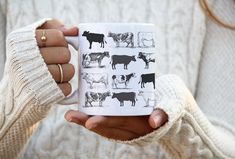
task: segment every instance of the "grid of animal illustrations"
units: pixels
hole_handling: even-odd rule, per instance
[[[145,32],[141,31],[129,32],[119,32],[111,30],[107,32],[101,32],[90,30],[83,30],[81,37],[84,42],[86,49],[81,49],[81,67],[83,67],[83,71],[81,74],[82,85],[86,88],[84,94],[84,108],[93,107],[105,107],[106,105],[110,105],[110,101],[115,105],[119,105],[119,107],[135,107],[139,101],[142,101],[142,107],[147,107],[154,104],[155,100],[154,92],[155,88],[155,74],[154,69],[156,66],[156,58],[154,34],[153,32]],[[107,104],[103,104],[108,100]]]

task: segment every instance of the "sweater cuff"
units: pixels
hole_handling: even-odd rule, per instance
[[[174,124],[180,120],[182,116],[184,116],[185,111],[184,107],[185,97],[189,92],[182,81],[178,76],[174,75],[164,75],[156,79],[156,96],[157,100],[156,104],[156,108],[162,109],[168,116],[168,121],[161,127],[150,133],[146,135],[132,140],[124,141],[114,141],[118,142],[132,145],[136,145],[143,146],[149,144],[158,140],[162,138],[174,125]]]
[[[49,71],[40,53],[39,48],[37,44],[35,31],[39,27],[45,23],[48,19],[43,19],[33,24],[17,30],[10,33],[7,39],[7,54],[10,66],[10,71],[12,71],[14,77],[12,77],[13,81],[13,87],[15,91],[14,93],[16,97],[19,95],[24,87],[27,87],[29,92],[33,97],[35,102],[34,105],[37,106],[47,106],[52,104],[64,98],[64,96],[62,92],[57,85]]]

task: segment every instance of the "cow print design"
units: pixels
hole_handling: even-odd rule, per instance
[[[116,69],[116,64],[122,64],[124,65],[124,69],[128,70],[127,69],[127,67],[130,62],[133,61],[135,62],[136,61],[135,56],[121,55],[112,55],[111,59],[112,57],[112,64],[111,62],[112,66],[112,69]]]
[[[113,93],[112,98],[116,98],[120,103],[120,106],[124,106],[124,101],[131,101],[131,106],[135,106],[136,100],[137,102],[136,93],[134,92],[122,92],[120,93]]]
[[[152,82],[153,83],[153,87],[155,90],[155,74],[153,73],[149,73],[151,74],[143,74],[141,75],[139,83],[141,83],[141,88],[145,88],[145,84],[148,83]]]
[[[83,54],[82,60],[82,64],[84,68],[88,68],[92,66],[89,65],[92,63],[97,63],[98,65],[98,67],[105,67],[103,66],[102,65],[102,61],[105,57],[109,58],[110,57],[109,52],[105,51],[103,52],[95,52],[87,54]]]
[[[120,47],[120,43],[125,43],[127,44],[126,47],[134,47],[134,34],[130,32],[122,33],[115,33],[109,32],[107,36],[107,37],[111,37],[115,43],[116,45],[116,47]]]
[[[105,34],[91,33],[88,31],[84,31],[82,35],[83,37],[84,35],[87,39],[90,45],[89,48],[90,50],[92,47],[92,42],[96,42],[101,44],[101,46],[99,47],[104,48],[104,42],[107,43],[104,39],[105,36],[103,35]]]
[[[131,73],[127,75],[113,75],[112,78],[112,87],[117,89],[122,88],[124,87],[120,87],[119,85],[123,85],[123,83],[125,87],[124,88],[127,89],[127,86],[131,79],[131,78],[135,78],[135,76],[136,78],[135,73]]]
[[[155,47],[154,34],[151,32],[138,32],[138,40],[137,38],[138,42],[138,45],[139,47],[144,48]]]
[[[139,48],[139,52],[132,52],[122,55],[111,52],[105,51],[103,49],[107,43],[105,40],[105,35],[97,33],[91,33],[88,31],[84,31],[82,36],[86,38],[89,43],[89,49],[93,49],[91,48],[94,47],[94,43],[99,43],[102,50],[99,52],[88,52],[82,54],[82,58],[81,65],[85,68],[95,68],[93,69],[87,69],[88,73],[82,73],[82,80],[86,82],[85,87],[95,90],[98,89],[104,89],[101,91],[96,92],[90,91],[86,91],[83,99],[85,100],[84,107],[88,108],[89,107],[104,107],[103,103],[107,100],[109,104],[115,101],[120,103],[120,107],[127,105],[135,106],[137,101],[137,96],[140,101],[144,107],[154,106],[156,102],[154,92],[148,93],[149,89],[145,89],[146,83],[148,88],[155,88],[155,74],[143,70],[150,68],[148,67],[153,65],[150,63],[155,63],[155,57],[153,57],[154,53],[145,52],[148,48],[149,52],[155,46],[154,35],[152,32],[139,32],[135,34],[131,32],[117,33],[109,32],[107,35],[109,42],[114,44],[115,49],[124,49],[128,51],[127,47],[128,48]],[[112,75],[107,75],[109,74],[103,72],[99,73],[99,69],[96,73],[96,68],[104,68],[104,71],[108,71],[109,69],[116,70],[116,67],[117,64],[121,66],[117,68],[118,71],[122,70],[124,73],[117,72]],[[135,70],[133,71],[135,65],[139,64],[144,67],[138,67],[141,71]],[[139,91],[133,90],[137,84],[140,84],[141,89]],[[120,92],[114,92],[118,89],[124,90]],[[110,61],[111,66],[107,65],[107,61]],[[109,82],[113,82],[110,89]],[[137,74],[139,79],[135,79]],[[139,63],[133,63],[137,61],[137,59]],[[140,74],[144,72],[148,74]],[[128,88],[129,92],[126,92]],[[128,65],[131,63],[131,66]],[[124,47],[126,48],[119,48]]]
[[[143,60],[145,64],[145,69],[149,69],[149,64],[150,62],[155,63],[155,59],[150,57],[150,55],[153,53],[147,53],[139,52],[138,57],[138,58]]]
[[[92,103],[94,102],[99,103],[96,105],[100,107],[104,106],[102,104],[106,99],[108,96],[111,96],[111,94],[108,90],[108,92],[101,93],[91,92],[86,92],[85,95],[85,107],[89,107],[90,106],[92,107],[97,106]]]
[[[92,89],[94,88],[94,84],[102,84],[106,87],[104,88],[107,88],[108,82],[108,75],[106,74],[96,74],[98,73],[94,74],[96,73],[92,74],[94,73],[87,74],[89,73],[86,73],[84,74],[82,79],[83,79],[85,80],[88,85],[89,83],[89,88]]]

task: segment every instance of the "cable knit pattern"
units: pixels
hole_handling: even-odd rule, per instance
[[[0,33],[7,34],[16,29],[32,23],[40,18],[49,17],[60,19],[66,24],[77,24],[83,22],[150,22],[156,24],[156,34],[158,59],[156,73],[161,74],[175,73],[184,81],[175,76],[169,75],[159,77],[156,94],[158,97],[157,106],[162,109],[168,114],[169,120],[164,126],[145,136],[129,141],[117,141],[125,144],[107,141],[91,132],[74,124],[67,123],[63,117],[65,112],[69,109],[77,109],[77,105],[63,106],[54,103],[63,97],[51,77],[39,53],[34,36],[34,29],[44,23],[42,21],[14,32],[8,37],[7,55],[4,73],[0,86],[0,158],[14,158],[31,134],[35,131],[18,158],[31,159],[52,159],[57,158],[61,159],[68,158],[75,159],[79,158],[84,159],[131,159],[135,158],[146,159],[162,159],[169,158],[178,159],[191,158],[195,159],[202,158],[235,158],[234,150],[235,144],[234,123],[230,116],[235,113],[231,106],[234,105],[233,87],[227,91],[228,86],[218,95],[209,86],[221,72],[214,68],[222,59],[229,56],[224,56],[223,51],[218,51],[221,56],[213,55],[215,57],[220,57],[220,59],[214,59],[214,63],[208,61],[207,55],[218,52],[210,48],[217,48],[220,44],[215,42],[222,36],[230,37],[223,43],[224,49],[230,55],[235,52],[231,51],[233,41],[227,45],[228,41],[232,39],[227,32],[219,27],[213,28],[214,24],[208,23],[207,31],[204,16],[200,9],[197,0],[137,0],[72,0],[68,1],[64,0],[59,1],[55,0],[26,0],[22,1],[16,0],[2,0],[0,4],[2,9],[0,13],[1,24]],[[224,67],[225,74],[211,86],[219,88],[220,84],[227,81],[227,77],[234,79],[231,75],[232,69],[228,73]],[[0,72],[4,70],[2,64],[5,59],[5,43],[0,41]],[[229,0],[224,3],[215,5],[224,10],[232,6]],[[214,102],[213,97],[221,96],[229,92],[229,96],[223,96],[223,102]],[[202,113],[189,91],[196,95],[200,106],[206,115]],[[72,62],[77,67],[77,54],[72,50]],[[77,79],[73,78],[71,82],[73,89],[76,88]],[[220,109],[210,109],[214,105],[218,105]],[[213,120],[214,127],[208,120],[206,116]],[[205,75],[211,75],[210,70],[214,72],[213,78]],[[216,122],[219,117],[223,119],[220,123]],[[46,118],[39,123],[38,122],[47,114]],[[52,109],[47,113],[53,103]],[[205,35],[205,45],[203,49]],[[215,31],[211,32],[212,27]],[[210,42],[211,38],[215,40]],[[229,114],[227,118],[225,113]],[[160,145],[156,144],[157,140]],[[27,46],[23,41],[27,42]],[[135,146],[125,145],[130,144]]]
[[[227,145],[222,143],[227,136],[224,134],[219,134],[215,132],[219,130],[217,130],[213,127],[211,123],[206,119],[204,115],[200,110],[193,98],[191,94],[184,84],[177,76],[171,75],[165,75],[158,78],[156,82],[158,88],[156,92],[159,100],[157,103],[158,107],[163,110],[167,113],[169,118],[166,124],[155,131],[140,138],[129,141],[119,141],[119,142],[133,145],[145,145],[158,140],[169,153],[172,158],[177,159],[184,159],[191,158],[195,159],[202,158],[212,158],[219,159],[223,158],[230,159],[235,158],[233,149],[227,146],[226,148],[221,148],[221,145]],[[235,142],[231,141],[230,144],[231,147],[235,147]]]
[[[51,105],[57,101],[61,100],[64,96],[61,90],[57,86],[44,62],[38,49],[34,31],[36,28],[45,22],[45,19],[34,24],[10,33],[7,40],[7,57],[5,73],[2,86],[0,90],[0,130],[0,158],[12,158],[16,157],[36,127],[36,123],[45,117]]]

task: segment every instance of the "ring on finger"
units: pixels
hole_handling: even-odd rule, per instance
[[[63,75],[63,70],[61,64],[57,64],[59,68],[60,74],[60,83],[64,82],[63,81],[64,76]]]
[[[46,30],[44,30],[43,29],[42,34],[41,38],[40,38],[43,46],[46,46],[47,37],[46,36]]]

